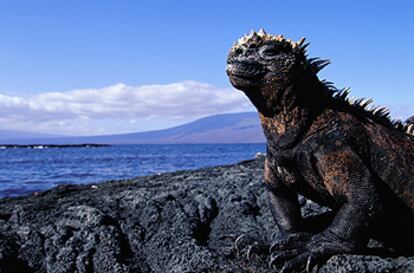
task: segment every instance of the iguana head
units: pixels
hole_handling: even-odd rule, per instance
[[[276,36],[268,34],[262,29],[258,32],[253,32],[239,39],[230,50],[227,60],[227,71],[231,84],[236,88],[245,92],[251,101],[262,114],[272,115],[285,106],[280,103],[287,103],[291,105],[293,101],[297,101],[299,97],[308,96],[311,94],[300,94],[296,91],[300,90],[297,85],[302,84],[308,87],[318,81],[316,75],[317,72],[329,63],[329,61],[314,59],[307,59],[306,54],[306,48],[309,44],[304,44],[305,39],[303,38],[296,42],[286,39],[281,35]],[[317,96],[315,93],[312,95],[315,100]],[[287,89],[295,85],[296,88]]]
[[[301,66],[305,66],[306,58],[304,52],[306,46],[303,45],[304,39],[294,42],[285,38],[281,35],[275,36],[267,34],[263,29],[257,33],[253,32],[239,39],[230,50],[227,61],[227,73],[233,86],[244,91],[254,91],[262,86],[266,86],[271,82],[277,79],[287,79],[293,76]]]

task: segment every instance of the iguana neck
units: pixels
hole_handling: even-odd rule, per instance
[[[269,90],[269,92],[263,92],[264,103],[256,106],[260,114],[260,118],[264,133],[268,140],[269,145],[274,147],[274,149],[283,149],[292,147],[296,145],[307,131],[315,118],[322,110],[325,106],[326,98],[319,80],[306,81],[296,81],[300,84],[288,84],[284,83],[276,85],[279,90]]]

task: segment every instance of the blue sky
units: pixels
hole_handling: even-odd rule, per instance
[[[294,40],[305,36],[310,42],[309,55],[330,59],[332,63],[319,76],[334,82],[337,87],[351,86],[354,96],[372,97],[377,104],[389,106],[394,117],[405,118],[414,113],[414,84],[413,79],[414,45],[414,1],[407,1],[231,1],[88,1],[40,0],[36,1],[0,0],[0,102],[3,101],[0,111],[0,129],[29,129],[34,131],[70,134],[83,134],[129,132],[168,127],[214,113],[253,110],[240,94],[231,89],[225,73],[225,61],[228,49],[237,38],[253,29],[265,28],[269,33],[282,34]],[[163,97],[159,104],[155,103],[159,96]]]

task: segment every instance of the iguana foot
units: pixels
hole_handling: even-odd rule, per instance
[[[270,267],[283,267],[278,271],[281,273],[302,272],[306,270],[306,272],[311,272],[314,267],[327,260],[331,256],[336,254],[351,253],[355,253],[357,249],[354,245],[348,242],[341,240],[335,236],[328,233],[322,233],[315,235],[304,233],[297,233],[278,240],[271,245],[271,258],[269,264]]]
[[[283,263],[283,262],[300,254],[300,249],[304,248],[311,239],[313,235],[308,233],[292,233],[294,234],[285,235],[277,237],[271,245],[269,250],[270,256],[269,267],[275,267]]]
[[[253,258],[254,257],[258,258],[260,255],[269,253],[268,252],[268,245],[265,244],[262,239],[245,234],[242,234],[236,239],[234,243],[234,247],[237,251],[237,255],[240,256],[246,255],[247,259],[249,260]]]

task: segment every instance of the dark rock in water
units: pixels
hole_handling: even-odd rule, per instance
[[[0,273],[21,272],[51,272],[55,273],[78,272],[82,273],[173,272],[271,272],[267,266],[268,259],[266,255],[255,257],[249,261],[244,255],[238,256],[234,247],[234,241],[240,234],[249,233],[269,242],[276,232],[267,204],[267,200],[262,182],[263,157],[256,160],[242,162],[235,165],[209,168],[193,171],[181,171],[159,175],[96,185],[62,186],[43,193],[37,193],[30,196],[0,200]],[[405,272],[414,271],[414,257],[397,257],[393,258],[374,256],[339,255],[333,257],[321,268],[319,272]],[[309,216],[327,210],[309,201],[302,200],[303,212]]]

